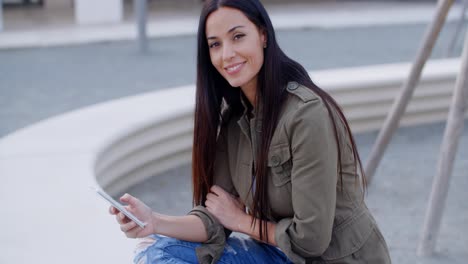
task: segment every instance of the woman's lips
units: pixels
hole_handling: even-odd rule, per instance
[[[238,63],[230,65],[229,66],[224,68],[227,73],[231,75],[238,73],[242,68],[244,66],[245,62],[241,62],[243,63]]]

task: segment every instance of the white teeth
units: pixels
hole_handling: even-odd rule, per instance
[[[228,67],[227,70],[228,72],[232,72],[237,70],[238,69],[242,66],[242,64],[238,64],[238,65],[232,67]]]

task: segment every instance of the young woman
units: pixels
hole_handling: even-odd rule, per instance
[[[278,46],[271,22],[264,8],[258,0],[207,0],[204,5],[199,22],[198,46],[197,83],[192,169],[194,190],[193,199],[195,206],[188,215],[177,217],[158,214],[137,199],[127,194],[121,198],[131,212],[148,224],[143,230],[111,206],[110,212],[115,214],[123,232],[130,238],[147,238],[141,243],[135,259],[136,263],[377,263],[391,263],[386,243],[364,202],[365,179],[357,149],[347,122],[339,106],[329,95],[314,84],[303,67],[286,56]],[[249,237],[229,236],[232,231],[243,233]]]

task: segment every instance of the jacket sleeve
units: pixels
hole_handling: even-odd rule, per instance
[[[188,213],[191,215],[195,215],[199,217],[202,221],[205,227],[209,239],[200,246],[196,248],[196,252],[197,258],[199,263],[204,264],[213,264],[217,262],[220,258],[223,252],[227,236],[231,233],[226,229],[218,222],[214,216],[210,214],[206,208],[202,206],[196,206]]]
[[[204,206],[197,206],[189,212],[189,214],[198,216],[202,221],[205,227],[208,236],[208,240],[195,250],[196,252],[199,263],[203,264],[208,263],[212,264],[217,262],[223,253],[226,239],[230,235],[232,231],[225,228],[219,222]],[[214,184],[219,186],[228,192],[234,195],[238,195],[233,185],[229,169],[229,163],[227,147],[227,130],[226,126],[223,126],[218,137],[216,147],[216,154],[214,168]]]
[[[295,263],[305,263],[305,258],[319,257],[330,244],[336,204],[337,164],[337,145],[332,123],[325,105],[319,98],[300,105],[290,118],[290,122],[286,124],[290,143],[292,158],[291,183],[292,189],[292,202],[294,214],[292,218],[281,219],[277,224],[275,232],[276,243],[289,258]]]

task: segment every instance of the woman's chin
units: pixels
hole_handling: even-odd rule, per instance
[[[239,83],[235,82],[229,82],[230,85],[234,88],[239,88],[241,85]]]

